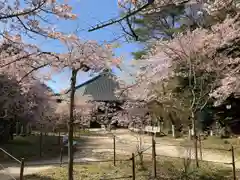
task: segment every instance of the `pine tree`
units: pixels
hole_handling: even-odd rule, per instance
[[[150,7],[132,20],[134,25],[135,26],[134,31],[138,37],[139,42],[145,46],[141,51],[135,52],[132,53],[135,59],[141,59],[147,52],[151,47],[150,42],[153,40],[168,39],[172,39],[174,34],[174,33],[181,32],[187,27],[183,26],[182,26],[180,21],[185,13],[185,8],[184,4],[176,5],[171,4],[160,9],[157,8],[152,6]]]

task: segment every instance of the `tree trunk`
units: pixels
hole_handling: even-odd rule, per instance
[[[198,140],[196,130],[197,132],[196,127],[196,125],[195,116],[193,112],[192,113],[192,126],[193,130],[194,144],[195,155],[196,167],[199,167],[198,154],[198,149],[197,144],[198,146]]]
[[[175,130],[175,126],[176,125],[172,124],[172,137],[175,138],[176,138]]]
[[[210,136],[213,136],[213,130],[211,128],[210,132]]]
[[[75,88],[76,82],[77,70],[72,69],[71,83],[71,87],[70,100],[70,115],[68,125],[68,180],[73,180],[73,131],[74,113],[74,104]]]
[[[143,169],[144,168],[143,157],[143,151],[142,153],[143,147],[143,136],[142,138],[143,132],[143,127],[140,128],[139,137],[139,144],[137,149],[139,157],[140,164],[140,168]]]
[[[107,127],[107,131],[111,131],[111,125],[108,119],[108,105],[106,102],[105,107],[105,123]]]
[[[190,141],[192,138],[192,130],[190,124],[188,127],[188,135]]]
[[[16,124],[16,135],[17,137],[20,133],[19,132],[20,126],[19,128],[20,122],[17,121]]]
[[[157,123],[157,127],[158,125],[160,135],[161,135],[162,129],[161,123],[158,119]]]

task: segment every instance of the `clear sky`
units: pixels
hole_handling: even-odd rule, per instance
[[[104,21],[119,15],[119,9],[117,4],[117,0],[69,0],[74,9],[74,13],[78,14],[79,17],[77,21],[63,21],[59,24],[57,24],[57,28],[68,32],[74,31],[77,27],[81,29],[79,34],[81,39],[90,39],[99,41],[101,44],[104,40],[111,41],[116,38],[120,36],[122,32],[119,26],[117,25],[110,26],[106,28],[92,32],[86,31],[92,26],[99,23],[99,21]],[[52,81],[46,82],[54,91],[58,92],[69,87],[70,71],[66,71],[62,73],[54,76]],[[128,44],[120,40],[121,46],[115,51],[116,55],[120,55],[124,56],[124,61],[128,61],[132,59],[131,52],[136,51],[139,47],[135,44]],[[61,52],[65,50],[60,45],[55,42],[43,40],[38,42],[44,50],[49,51],[54,51]],[[88,74],[84,73],[79,73],[77,83],[79,84],[89,79]],[[121,76],[121,73],[115,69],[113,70],[116,74]]]

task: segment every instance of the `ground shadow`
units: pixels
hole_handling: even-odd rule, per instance
[[[52,135],[42,135],[42,137],[39,135],[32,135],[23,137],[20,136],[16,137],[12,140],[7,143],[0,146],[0,148],[4,149],[5,150],[10,154],[17,158],[18,159],[24,158],[25,161],[34,161],[52,159],[60,157],[62,143],[61,137]],[[3,162],[9,163],[14,162],[14,160],[8,156],[8,155],[1,151],[0,152],[0,161]],[[85,139],[77,138],[74,139],[83,147],[85,143]],[[67,151],[65,151],[63,155],[67,155]]]
[[[41,136],[38,134],[22,137],[19,136],[14,138],[15,139],[3,145],[0,146],[9,153],[18,159],[24,158],[26,166],[43,165],[44,163],[47,165],[58,164],[61,160],[61,154],[63,162],[67,161],[68,153],[68,147],[63,148],[62,141],[62,136],[58,136],[58,134],[44,135]],[[88,136],[84,135],[86,136],[74,137],[74,141],[78,141],[76,147],[74,154],[74,158],[78,161],[83,158],[94,158],[96,153],[93,153],[94,150],[99,149],[113,149],[113,139],[108,137],[99,136],[97,137]],[[5,165],[9,164],[8,168],[11,164],[19,164],[4,153],[0,151],[0,162]],[[96,157],[97,160],[99,156]],[[61,152],[61,148],[63,149]]]
[[[18,159],[24,158],[26,161],[33,160],[37,160],[45,158],[52,158],[58,156],[59,156],[60,151],[60,147],[59,140],[57,136],[47,136],[43,135],[42,137],[38,135],[29,135],[31,136],[27,136],[23,137],[19,136],[16,137],[11,141],[3,145],[1,145],[1,149],[2,148],[12,155]],[[2,162],[5,161],[10,161],[10,157],[5,154],[1,152],[0,154],[0,158]]]
[[[28,175],[24,177],[24,180],[55,180],[57,179],[47,176],[45,176],[33,174],[34,175]]]

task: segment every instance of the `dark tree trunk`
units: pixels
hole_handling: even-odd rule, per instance
[[[73,180],[73,131],[74,113],[74,104],[75,88],[76,82],[77,70],[72,69],[71,83],[71,87],[70,102],[70,115],[68,125],[68,180]]]
[[[193,128],[192,126],[193,130],[194,134],[193,133],[194,139],[194,145],[195,155],[196,167],[199,167],[198,152],[198,138],[197,133],[196,122],[196,118],[194,113],[192,111],[192,124]]]

